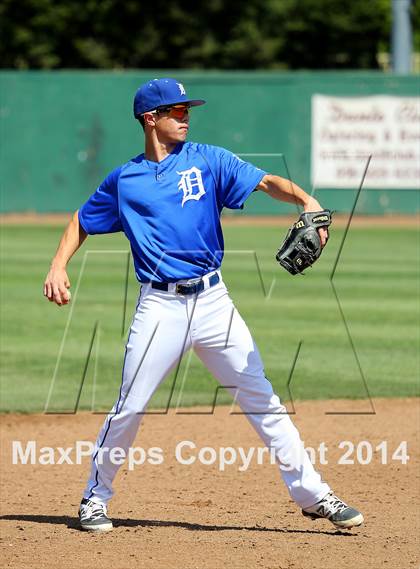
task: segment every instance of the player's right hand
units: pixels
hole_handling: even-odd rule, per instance
[[[63,268],[58,268],[52,267],[48,273],[44,283],[44,295],[50,302],[54,302],[59,306],[65,305],[69,303],[71,297],[69,289],[70,287],[70,282],[66,270]]]

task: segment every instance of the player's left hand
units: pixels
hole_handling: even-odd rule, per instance
[[[332,220],[332,213],[330,210],[312,211],[312,207],[308,206],[311,211],[306,211],[301,214],[299,218],[291,227],[283,243],[277,253],[276,258],[280,265],[293,275],[302,273],[307,268],[311,266],[320,257],[322,250],[322,238],[319,230],[324,229],[325,233],[323,233],[325,244],[327,239],[325,235]],[[310,205],[316,207],[315,203]]]
[[[304,207],[304,212],[311,212],[324,211],[322,207],[316,199],[312,197],[310,198]],[[321,227],[317,229],[320,239],[322,249],[326,245],[329,235],[327,227]]]

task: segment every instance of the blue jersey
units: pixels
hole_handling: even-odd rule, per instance
[[[248,197],[260,182],[266,173],[228,151],[214,146],[187,142],[178,144],[172,153],[159,163],[150,161],[142,154],[111,172],[95,192],[79,210],[79,222],[88,235],[123,231],[130,242],[134,260],[136,276],[140,282],[175,282],[182,279],[198,277],[220,267],[223,256],[224,245],[220,219],[221,212],[224,207],[235,209],[241,208]]]

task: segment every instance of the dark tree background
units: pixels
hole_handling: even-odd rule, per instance
[[[191,0],[147,0],[2,0],[0,7],[0,66],[4,68],[28,69],[83,68],[152,68],[281,69],[370,69],[378,67],[377,56],[378,51],[388,51],[391,21],[390,0],[207,0],[203,2]],[[413,21],[420,21],[419,1],[413,5]],[[420,39],[416,31],[416,49],[420,51]]]

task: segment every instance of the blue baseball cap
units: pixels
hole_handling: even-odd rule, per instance
[[[136,118],[140,115],[153,110],[161,106],[166,106],[183,103],[193,106],[199,106],[206,102],[201,99],[189,99],[186,94],[183,84],[171,78],[164,78],[160,79],[154,79],[142,85],[137,91],[134,98],[133,111]]]

